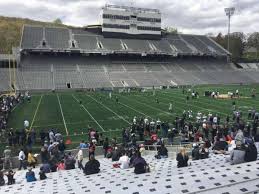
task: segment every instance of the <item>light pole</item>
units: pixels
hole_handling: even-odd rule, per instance
[[[230,34],[230,20],[232,15],[233,17],[235,10],[235,8],[233,7],[229,7],[231,8],[225,8],[226,17],[227,15],[229,20],[228,23],[228,50],[230,53],[230,36],[229,38]]]

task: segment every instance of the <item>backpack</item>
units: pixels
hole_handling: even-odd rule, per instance
[[[244,160],[247,162],[256,161],[257,159],[257,147],[256,149],[255,144],[249,144],[246,150],[245,156]]]

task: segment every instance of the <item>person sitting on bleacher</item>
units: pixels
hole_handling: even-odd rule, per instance
[[[189,156],[188,155],[186,152],[185,148],[182,148],[180,152],[179,154],[178,152],[176,159],[178,163],[177,162],[177,167],[179,168],[183,167],[187,167],[188,165]]]
[[[205,159],[209,157],[209,151],[205,144],[201,144],[200,147],[199,153],[200,157],[200,159]]]
[[[43,168],[42,166],[40,169],[39,176],[40,180],[44,180],[48,178],[47,177]]]
[[[192,160],[199,160],[200,158],[200,149],[198,144],[194,143],[193,145],[192,156]]]
[[[118,163],[120,164],[120,168],[123,169],[128,169],[129,167],[129,158],[125,150],[124,152],[123,150],[122,155],[119,160]]]
[[[148,172],[149,172],[149,168],[147,163],[146,163],[145,159],[141,157],[141,153],[139,151],[136,153],[136,157],[133,162],[133,166],[135,169],[134,168],[134,173],[138,174],[142,174]]]
[[[29,169],[28,167],[28,172],[26,172],[26,178],[27,182],[33,182],[37,180],[35,176],[34,170],[33,172],[31,166]]]
[[[218,142],[217,140],[213,147],[212,149],[213,149],[215,154],[223,154],[227,151],[228,147],[228,145],[226,141],[225,142],[224,138],[220,138]]]
[[[158,148],[158,152],[156,156],[154,156],[158,159],[164,158],[168,158],[168,151],[166,147],[165,148],[164,143],[163,145],[162,143],[160,148]]]
[[[64,161],[65,165],[65,169],[68,170],[75,169],[75,165],[76,161],[75,159],[71,154],[71,152],[69,152],[68,155],[65,156],[65,160]]]
[[[238,164],[244,163],[245,162],[244,158],[245,160],[245,152],[246,154],[244,147],[240,141],[237,141],[236,143],[236,147],[235,149],[231,151],[230,156],[229,158],[226,158],[226,161],[233,165]]]
[[[120,153],[117,147],[116,146],[112,152],[112,161],[118,161],[120,157]]]
[[[91,155],[90,158],[90,160],[86,163],[84,168],[84,172],[86,175],[95,174],[99,173],[100,171],[100,165],[99,161],[95,159],[94,155]]]

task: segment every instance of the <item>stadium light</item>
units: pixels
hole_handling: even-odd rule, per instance
[[[233,7],[229,7],[231,8],[225,8],[226,17],[227,15],[229,20],[228,23],[228,50],[230,53],[230,36],[229,38],[230,34],[230,24],[231,16],[233,16],[235,11],[235,8]]]

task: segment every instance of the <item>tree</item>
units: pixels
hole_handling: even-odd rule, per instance
[[[258,59],[259,43],[259,32],[255,32],[251,34],[250,34],[247,41],[247,45],[250,47],[252,47],[256,48],[256,58]]]
[[[170,27],[166,27],[165,30],[166,33],[173,34],[177,34],[178,32],[177,28]]]
[[[61,19],[59,18],[56,19],[52,22],[55,24],[63,24]]]
[[[242,57],[243,55],[244,50],[246,42],[245,34],[241,32],[235,32],[230,34],[230,51],[232,54],[232,58],[234,59],[238,59]],[[225,39],[226,42],[228,38],[228,37],[226,34]]]

